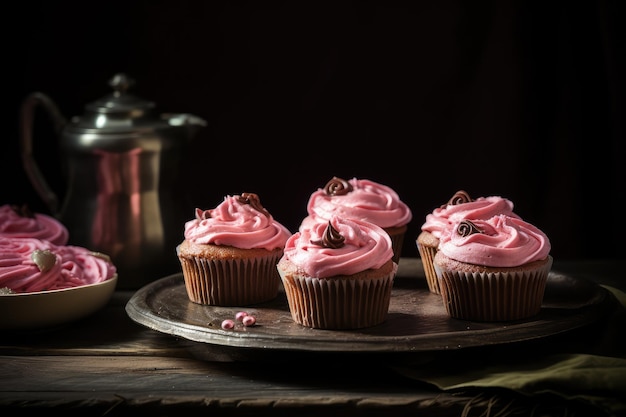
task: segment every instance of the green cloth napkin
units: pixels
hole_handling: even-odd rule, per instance
[[[529,362],[528,358],[512,360],[509,362],[471,368],[465,363],[449,363],[445,366],[403,370],[404,374],[432,384],[445,391],[463,391],[476,388],[505,388],[526,395],[553,394],[571,400],[579,400],[599,407],[611,415],[626,415],[626,359],[583,354],[563,354],[537,358]],[[456,365],[456,371],[452,369]]]
[[[459,355],[452,358],[448,356],[443,360],[435,360],[431,363],[422,363],[396,369],[404,375],[433,385],[444,391],[482,392],[487,388],[511,390],[526,396],[555,395],[565,399],[590,404],[603,410],[610,416],[626,416],[626,352],[608,356],[596,353],[598,350],[590,340],[579,340],[584,345],[591,345],[592,354],[584,352],[576,352],[578,346],[571,346],[574,351],[563,349],[564,353],[554,353],[542,354],[541,345],[535,348],[492,355],[487,354]],[[614,288],[606,287],[621,304],[621,308],[605,323],[611,329],[604,329],[598,326],[603,335],[610,331],[619,341],[626,336],[626,294]],[[597,344],[606,345],[605,338]]]

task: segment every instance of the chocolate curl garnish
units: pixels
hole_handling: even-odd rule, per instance
[[[36,218],[34,214],[26,204],[21,205],[23,206],[13,205],[11,205],[12,210],[17,214],[22,217],[32,218]]]
[[[468,193],[462,190],[460,190],[455,193],[448,202],[447,204],[450,205],[455,205],[467,203],[472,201]]]
[[[353,190],[352,185],[347,181],[343,179],[337,177],[333,177],[324,187],[324,191],[327,195],[332,196],[339,196],[347,194]]]
[[[50,270],[55,265],[56,261],[56,255],[48,250],[42,250],[36,249],[31,255],[31,259],[37,266],[41,272],[46,272]]]
[[[322,238],[318,240],[312,240],[310,241],[312,244],[328,248],[335,249],[341,248],[344,244],[345,239],[332,225],[330,221],[329,221]]]
[[[239,196],[238,201],[243,204],[250,204],[253,208],[262,213],[269,218],[270,216],[269,212],[264,208],[260,202],[260,199],[257,194],[251,193],[243,193]]]
[[[457,227],[457,233],[462,237],[466,237],[470,235],[479,233],[483,233],[483,231],[477,227],[474,223],[468,220],[462,220]]]

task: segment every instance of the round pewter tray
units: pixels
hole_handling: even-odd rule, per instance
[[[453,319],[447,315],[440,296],[428,292],[420,258],[404,258],[400,260],[386,322],[373,327],[354,330],[325,330],[306,328],[293,322],[282,286],[277,299],[253,306],[237,307],[204,306],[189,301],[181,274],[170,275],[153,282],[138,290],[127,303],[126,312],[132,320],[151,329],[197,342],[234,347],[314,351],[393,352],[434,351],[509,343],[545,337],[572,330],[596,321],[607,312],[608,290],[588,281],[576,279],[555,271],[550,273],[541,312],[536,316],[526,320],[506,322],[478,322]],[[230,330],[221,329],[223,319],[233,319],[238,311],[245,311],[256,316],[256,325],[248,327],[238,326]]]

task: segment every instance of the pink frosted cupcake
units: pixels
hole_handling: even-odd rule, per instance
[[[397,270],[397,264],[393,260],[393,251],[390,237],[382,228],[370,222],[333,216],[327,223],[313,222],[293,235],[286,243],[283,256],[277,266],[286,294],[292,318],[296,323],[308,327],[322,329],[353,329],[373,326],[385,322],[388,312],[393,283]]]
[[[280,282],[275,266],[283,253],[284,244],[292,234],[288,229],[274,219],[261,204],[258,196],[252,192],[234,196],[227,196],[217,207],[207,210],[196,209],[195,218],[186,222],[184,230],[184,241],[176,248],[181,265],[187,293],[190,300],[198,304],[222,306],[241,306],[269,301],[277,296]]]
[[[393,260],[398,264],[401,254],[408,223],[412,220],[412,213],[409,207],[401,200],[396,192],[389,187],[370,180],[354,178],[348,181],[334,176],[323,189],[319,189],[312,193],[307,204],[307,211],[308,215],[303,221],[301,227],[307,227],[310,222],[319,222],[326,223],[334,216],[363,220],[373,223],[382,228],[388,233],[392,241],[394,255]]]
[[[513,211],[513,203],[508,199],[498,196],[482,197],[472,200],[467,192],[460,190],[455,193],[447,203],[435,209],[427,215],[416,241],[417,248],[422,262],[429,290],[433,293],[440,294],[440,289],[433,262],[438,248],[440,237],[443,231],[451,226],[454,222],[465,219],[488,219],[497,214],[503,214],[514,217],[518,217]]]
[[[0,236],[12,238],[31,238],[49,241],[56,245],[66,245],[68,241],[69,235],[68,230],[59,220],[47,215],[30,211],[26,205],[21,206],[11,205],[2,205],[0,208]]]
[[[0,236],[0,288],[5,293],[26,293],[64,289],[103,282],[117,276],[116,268],[107,255],[76,246],[58,246],[48,241],[31,238],[11,238]]]
[[[479,321],[507,321],[525,319],[538,314],[541,308],[548,275],[552,265],[551,246],[548,237],[536,227],[518,218],[502,215],[497,215],[487,220],[460,220],[442,234],[438,251],[434,259],[434,265],[439,278],[442,298],[449,316],[460,319]]]

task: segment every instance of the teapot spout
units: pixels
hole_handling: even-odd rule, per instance
[[[201,128],[206,126],[207,122],[203,119],[197,116],[191,114],[185,113],[179,114],[172,114],[164,115],[168,122],[170,126],[177,127],[183,127],[187,128],[190,138],[194,136],[197,131]]]
[[[194,125],[199,127],[206,126],[207,122],[203,119],[197,116],[191,114],[185,113],[179,114],[171,114],[165,115],[169,120],[169,124],[173,126]]]

